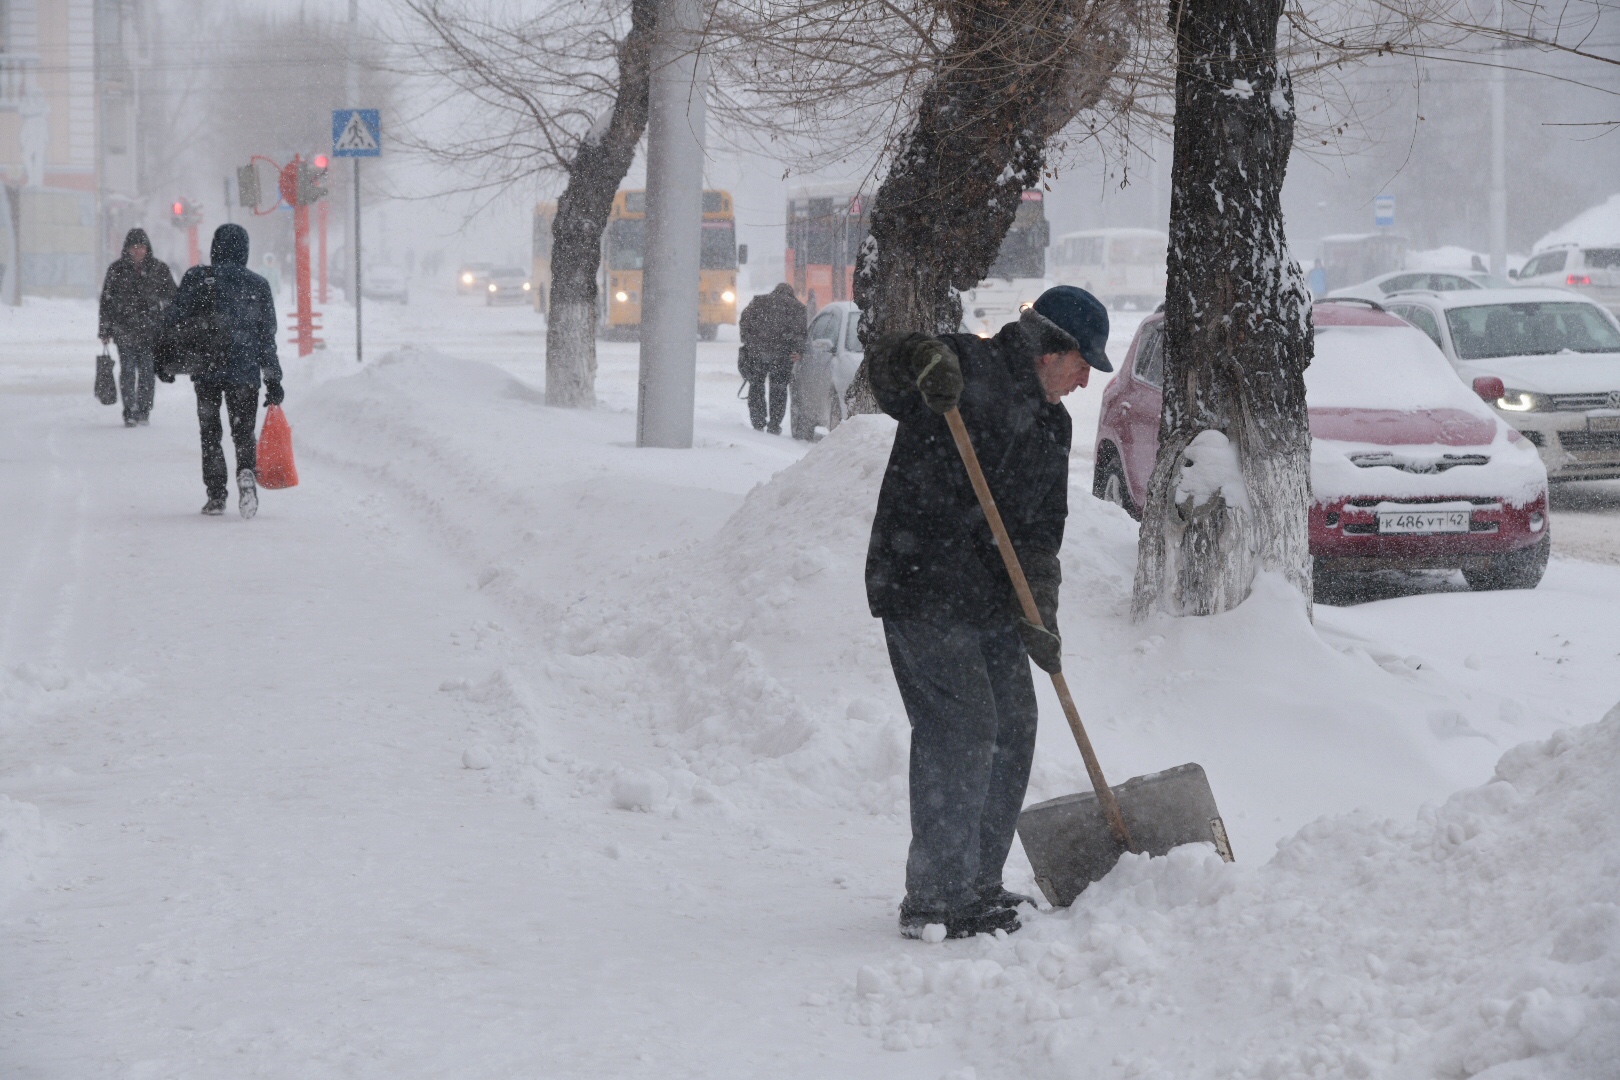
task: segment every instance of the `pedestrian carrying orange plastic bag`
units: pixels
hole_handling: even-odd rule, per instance
[[[299,483],[293,452],[291,429],[280,406],[272,405],[267,408],[256,451],[257,458],[256,473],[258,486],[269,489],[281,489],[294,487]]]

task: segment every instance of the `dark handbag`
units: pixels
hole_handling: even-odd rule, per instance
[[[96,359],[96,372],[94,382],[94,393],[99,402],[104,405],[115,405],[118,400],[118,391],[114,377],[113,359],[105,349]]]
[[[207,376],[225,370],[231,337],[217,302],[215,277],[210,273],[204,277],[191,313],[165,324],[158,336],[155,351],[155,368],[160,373],[171,377],[177,375]]]

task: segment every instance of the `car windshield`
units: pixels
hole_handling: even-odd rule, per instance
[[[1329,326],[1316,327],[1314,358],[1305,372],[1308,405],[1312,408],[1386,409],[1404,411],[1426,408],[1467,406],[1470,395],[1440,350],[1420,330],[1407,326]]]
[[[610,270],[642,270],[645,219],[616,219],[609,222],[607,233],[607,259]]]
[[[735,269],[737,252],[733,222],[703,222],[701,229],[700,270],[718,270]]]
[[[1446,317],[1458,358],[1465,360],[1570,353],[1620,352],[1620,333],[1595,305],[1577,302],[1529,302],[1477,306],[1447,310]]]
[[[492,272],[492,276],[504,278],[514,278],[521,279],[526,277],[528,273],[524,270],[515,268],[503,268]]]

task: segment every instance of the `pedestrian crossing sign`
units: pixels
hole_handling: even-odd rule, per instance
[[[380,111],[375,109],[337,109],[332,112],[333,147],[332,157],[379,157],[381,152],[380,125]]]

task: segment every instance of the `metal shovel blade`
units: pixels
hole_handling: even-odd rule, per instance
[[[1093,791],[1052,799],[1022,811],[1017,829],[1040,889],[1053,906],[1067,907],[1091,883],[1103,878],[1126,850],[1112,835]],[[1133,841],[1141,852],[1160,857],[1181,844],[1211,842],[1225,861],[1233,861],[1230,844],[1204,770],[1197,763],[1133,778],[1112,788]]]

